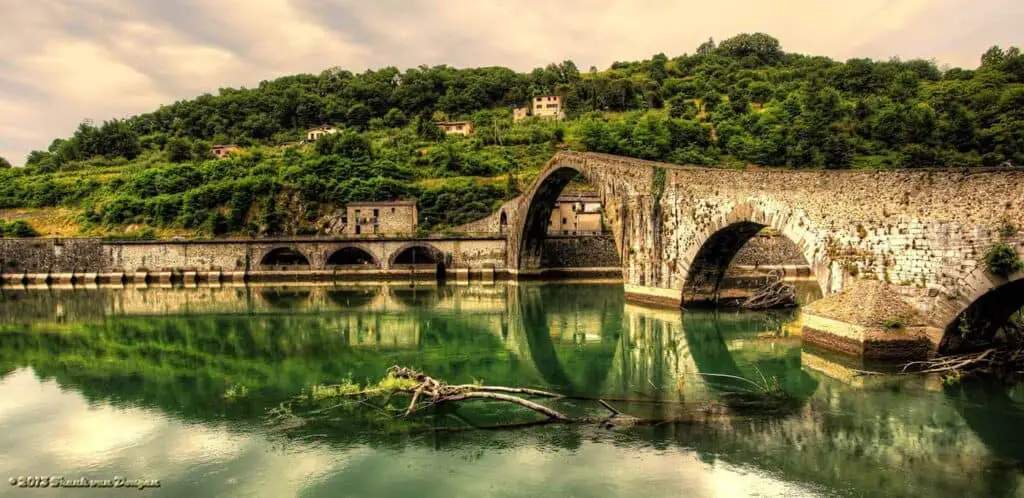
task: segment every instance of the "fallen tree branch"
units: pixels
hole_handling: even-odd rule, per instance
[[[454,402],[469,399],[489,399],[503,401],[519,405],[544,415],[552,419],[562,421],[567,421],[571,419],[562,413],[542,405],[517,397],[498,393],[486,392],[465,392],[465,393],[447,396],[440,398],[438,403]]]
[[[752,295],[740,304],[741,307],[747,309],[770,309],[792,307],[797,306],[797,299],[795,287],[782,281],[782,273],[777,271],[772,274],[773,279],[761,287]]]
[[[760,387],[759,391],[736,392],[732,397],[723,394],[723,402],[709,402],[690,410],[675,410],[676,415],[670,418],[646,419],[626,414],[603,399],[595,398],[566,397],[560,394],[536,389],[472,384],[449,385],[413,369],[393,366],[375,387],[363,389],[351,383],[320,387],[310,396],[300,396],[294,402],[286,403],[268,413],[271,422],[286,425],[285,430],[347,420],[327,413],[339,409],[348,409],[357,404],[364,404],[373,408],[384,416],[376,420],[385,422],[403,420],[410,430],[421,428],[419,423],[409,418],[416,413],[428,417],[442,417],[453,416],[464,424],[465,428],[429,428],[439,431],[518,428],[550,423],[570,423],[593,424],[606,428],[669,423],[707,423],[728,421],[733,413],[756,413],[760,406],[761,413],[778,413],[779,408],[790,398],[785,393],[763,386],[746,379],[752,385]],[[477,425],[460,413],[453,415],[452,410],[435,411],[428,408],[470,400],[493,401],[514,404],[540,415],[542,419],[530,421],[518,421],[489,425]],[[594,401],[612,413],[607,417],[572,417],[559,410],[528,399],[524,396],[540,397],[565,401]],[[293,411],[293,403],[317,404],[337,398],[359,396],[354,402],[330,403],[328,407],[297,414]],[[373,398],[392,399],[394,395],[410,395],[410,402],[400,408],[388,405],[386,400],[383,407],[369,401]],[[646,403],[652,400],[621,399],[615,401]],[[670,403],[682,407],[683,403]]]

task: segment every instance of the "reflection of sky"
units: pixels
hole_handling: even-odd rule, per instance
[[[62,475],[66,477],[161,479],[162,489],[147,491],[147,495],[200,497],[205,496],[411,496],[481,496],[494,494],[512,496],[635,496],[638,489],[652,496],[808,495],[808,491],[783,483],[757,471],[701,462],[694,453],[678,449],[620,448],[605,441],[583,441],[576,450],[557,449],[540,442],[520,439],[502,449],[478,449],[471,445],[442,452],[410,446],[397,450],[375,450],[360,446],[337,450],[321,446],[283,449],[271,443],[263,434],[229,430],[227,426],[185,423],[151,409],[113,407],[106,403],[91,404],[74,391],[64,391],[53,381],[40,382],[29,369],[12,372],[0,384],[0,475]],[[48,489],[47,496],[59,496]]]

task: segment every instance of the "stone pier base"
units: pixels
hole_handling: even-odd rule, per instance
[[[677,289],[668,289],[628,284],[624,284],[625,298],[628,301],[663,307],[681,308],[681,291]]]
[[[802,316],[803,325],[802,334],[804,341],[824,349],[864,359],[885,360],[915,360],[927,358],[934,352],[936,346],[930,338],[936,336],[935,329],[885,282],[860,280],[853,283],[841,292],[814,302],[803,309]]]
[[[804,312],[802,333],[803,341],[821,348],[859,358],[877,360],[915,360],[928,358],[934,347],[928,337],[928,327],[887,328],[879,327],[868,327],[847,323]]]

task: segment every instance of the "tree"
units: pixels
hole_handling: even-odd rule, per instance
[[[726,56],[739,58],[754,57],[762,64],[769,65],[779,62],[784,54],[777,38],[759,32],[751,34],[744,33],[722,41],[714,52]]]
[[[714,90],[710,90],[704,94],[702,98],[704,111],[707,112],[713,112],[720,102],[721,98],[719,94]]]
[[[4,169],[11,168],[12,166],[10,162],[5,158],[1,156],[0,157],[0,169]]]
[[[384,124],[389,127],[399,127],[404,126],[407,122],[406,115],[399,109],[395,108],[391,108],[383,118]]]
[[[369,123],[371,117],[371,113],[368,107],[362,104],[357,103],[349,108],[346,114],[346,122],[348,125],[360,130],[365,130]]]
[[[713,38],[709,37],[707,41],[698,46],[695,52],[700,55],[709,55],[713,53],[716,49],[716,45]]]
[[[848,138],[837,133],[831,133],[826,138],[822,148],[822,159],[824,167],[828,169],[842,169],[849,168],[852,162],[853,154],[853,148]]]
[[[168,161],[176,163],[186,161],[192,159],[192,145],[187,139],[179,137],[173,137],[166,142],[165,149]]]

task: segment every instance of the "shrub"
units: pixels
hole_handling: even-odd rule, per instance
[[[988,271],[994,275],[1007,278],[1024,267],[1015,249],[1008,245],[1003,243],[996,243],[989,248],[985,255],[985,261]]]
[[[39,235],[29,224],[24,221],[20,220],[5,224],[0,219],[0,235],[8,237],[17,237],[21,238],[30,237],[36,237]]]

